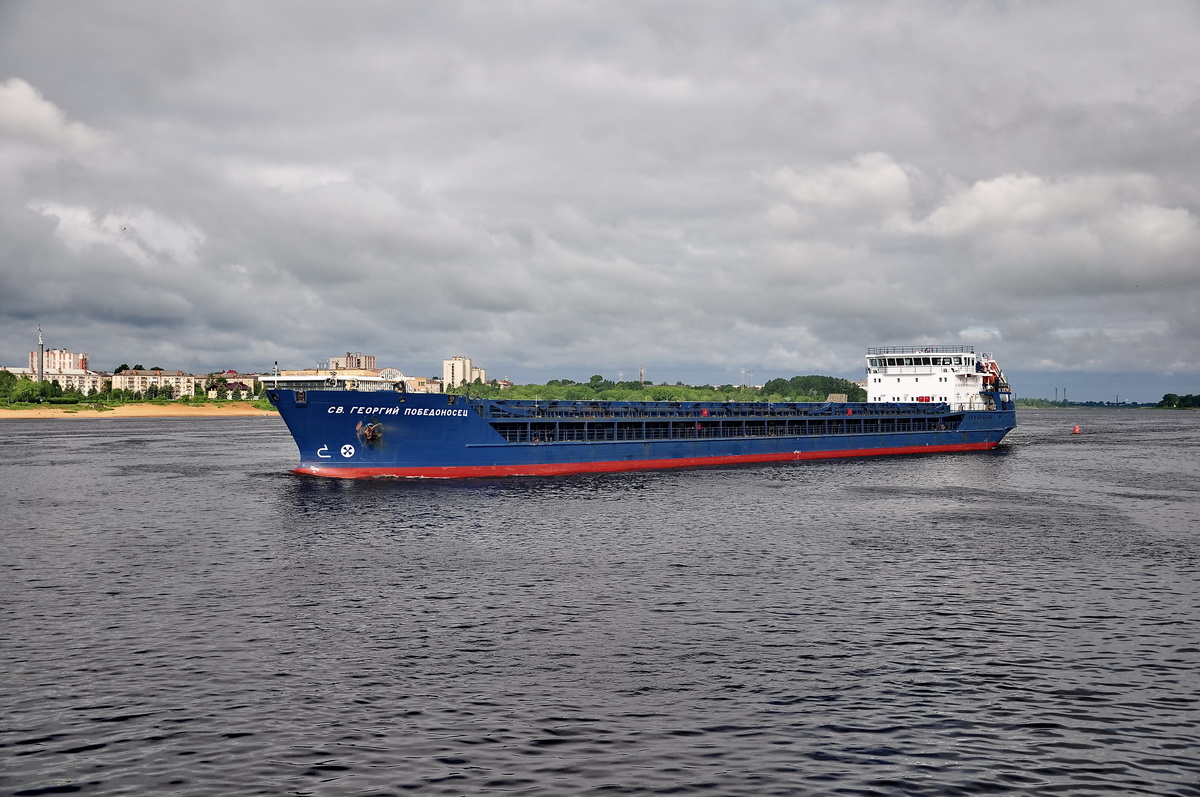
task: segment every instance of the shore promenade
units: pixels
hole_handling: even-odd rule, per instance
[[[131,403],[101,410],[89,409],[90,405],[45,405],[34,408],[16,409],[0,408],[0,421],[7,419],[53,419],[140,418],[219,418],[263,416],[268,417],[278,417],[278,413],[255,408],[249,401],[229,401],[220,403],[188,404],[173,402],[169,404]]]

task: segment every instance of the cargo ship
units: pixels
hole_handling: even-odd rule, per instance
[[[1011,390],[996,360],[968,345],[882,347],[867,349],[866,402],[626,401],[509,400],[448,394],[410,393],[402,379],[321,374],[262,376],[268,399],[277,408],[296,442],[300,457],[295,473],[338,478],[453,478],[549,475],[826,459],[831,458],[983,451],[996,448],[1017,422]]]

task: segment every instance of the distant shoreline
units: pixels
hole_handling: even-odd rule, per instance
[[[252,403],[244,401],[232,401],[219,403],[194,404],[174,403],[167,404],[133,403],[98,410],[92,409],[90,404],[43,405],[35,408],[11,409],[0,407],[0,421],[8,419],[79,419],[114,418],[186,418],[279,417],[277,412],[255,408]]]

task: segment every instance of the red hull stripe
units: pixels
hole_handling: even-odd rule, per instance
[[[999,442],[968,443],[831,451],[801,452],[666,459],[484,466],[410,467],[329,467],[322,465],[303,465],[292,471],[299,474],[352,479],[385,478],[442,478],[446,479],[509,476],[535,476],[677,468],[734,464],[808,460],[927,453],[940,453],[995,449]]]

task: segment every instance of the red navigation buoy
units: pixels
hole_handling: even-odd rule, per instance
[[[1073,430],[1073,434],[1077,434],[1076,435],[1081,433],[1080,427],[1079,425],[1075,425]]]

